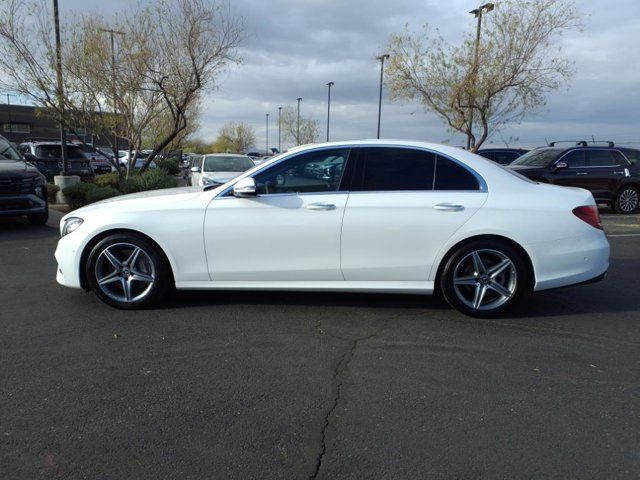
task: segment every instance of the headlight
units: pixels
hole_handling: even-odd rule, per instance
[[[70,233],[71,233],[81,226],[83,222],[83,219],[76,217],[71,217],[66,219],[61,229],[61,238]]]
[[[221,183],[209,177],[207,177],[203,176],[202,178],[201,176],[201,184],[202,186],[221,185]]]

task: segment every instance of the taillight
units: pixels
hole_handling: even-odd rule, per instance
[[[602,230],[603,228],[601,220],[597,206],[593,205],[583,206],[577,207],[572,210],[573,214],[579,218],[593,227]]]

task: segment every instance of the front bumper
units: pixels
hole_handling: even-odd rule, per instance
[[[61,285],[72,288],[82,288],[80,278],[80,257],[86,243],[87,235],[79,229],[66,235],[59,240],[54,255],[58,265],[57,267],[56,280]]]
[[[34,194],[20,195],[4,195],[0,196],[0,216],[3,217],[27,215],[44,213],[47,209],[47,205],[46,200]]]

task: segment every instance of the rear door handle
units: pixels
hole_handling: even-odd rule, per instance
[[[442,211],[452,211],[456,212],[465,210],[463,205],[448,203],[440,203],[442,204],[437,204],[433,207],[435,210]]]
[[[306,208],[310,210],[325,210],[323,211],[333,210],[337,207],[333,204],[324,203],[318,202],[320,203],[313,203],[306,205]]]

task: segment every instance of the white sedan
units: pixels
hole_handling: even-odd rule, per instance
[[[147,307],[160,301],[170,289],[342,291],[431,294],[438,289],[452,306],[469,315],[484,317],[499,314],[516,302],[527,289],[535,291],[600,280],[608,270],[609,248],[592,195],[585,190],[535,183],[476,155],[453,147],[419,142],[382,141],[332,142],[297,148],[269,160],[221,186],[177,188],[130,195],[93,204],[65,215],[61,223],[61,237],[55,255],[58,262],[57,281],[64,286],[93,290],[102,301],[119,308]],[[328,158],[336,168],[327,169],[323,175],[311,174],[310,164],[325,164]]]

